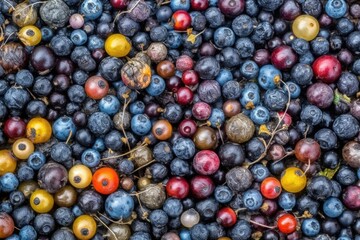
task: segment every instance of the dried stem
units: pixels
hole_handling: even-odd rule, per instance
[[[265,148],[264,152],[260,155],[260,157],[253,162],[252,162],[248,165],[250,166],[254,164],[257,163],[263,159],[267,154],[267,152],[269,148],[271,145],[271,143],[277,132],[279,130],[283,120],[285,117],[289,107],[291,98],[290,91],[289,87],[288,86],[284,81],[280,80],[280,82],[284,84],[288,93],[288,102],[287,102],[285,110],[281,117],[280,115],[279,118],[279,120],[274,130],[271,135],[270,139],[269,139],[268,143],[265,144]]]
[[[108,229],[110,233],[114,236],[116,240],[118,240],[117,236],[116,235],[110,227],[101,220],[98,216],[94,215],[93,216],[94,218],[101,223],[104,227]]]
[[[113,23],[115,23],[119,17],[123,14],[129,13],[133,11],[138,4],[139,4],[141,0],[138,0],[132,8],[128,10],[122,12],[118,12],[118,13],[115,17]]]
[[[132,174],[145,167],[149,165],[154,162],[155,162],[155,159],[154,159],[149,162],[143,165],[131,172],[131,174]]]

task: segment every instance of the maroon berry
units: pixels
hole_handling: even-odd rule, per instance
[[[211,178],[207,176],[200,176],[198,175],[193,178],[190,183],[190,187],[192,194],[195,198],[202,199],[209,197],[213,192],[215,188],[215,186]]]
[[[178,127],[178,130],[180,134],[184,137],[188,137],[191,138],[195,133],[197,129],[197,126],[195,121],[191,119],[185,119],[181,121]]]
[[[332,103],[334,98],[334,94],[332,88],[328,85],[324,83],[315,83],[310,86],[307,90],[306,95],[308,101],[312,104],[320,108],[328,108]]]
[[[26,126],[25,122],[20,118],[18,117],[11,117],[5,121],[3,129],[6,136],[11,139],[16,139],[25,136]]]
[[[315,60],[312,66],[315,77],[325,83],[329,84],[334,82],[340,77],[342,70],[341,65],[337,58],[333,56],[329,55],[325,55],[321,56]]]
[[[273,65],[277,68],[281,70],[287,70],[293,67],[294,65],[297,61],[297,56],[290,46],[284,45],[278,47],[272,52],[271,57],[271,61]]]
[[[228,16],[233,17],[237,16],[243,12],[245,5],[245,1],[243,0],[219,0],[218,3],[218,7],[222,13]]]
[[[212,110],[211,106],[208,104],[204,102],[198,102],[193,105],[192,110],[193,117],[197,119],[198,120],[206,120],[210,117]]]
[[[176,94],[175,98],[178,104],[183,105],[187,105],[191,103],[194,97],[194,93],[187,87],[180,87],[176,93]]]
[[[203,175],[211,175],[215,173],[219,168],[220,164],[220,161],[218,156],[214,151],[208,150],[202,150],[196,154],[193,160],[193,166],[196,172]]]

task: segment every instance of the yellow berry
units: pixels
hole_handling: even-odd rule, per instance
[[[301,38],[307,41],[311,41],[311,40],[315,39],[319,32],[320,28],[319,23],[315,17],[308,15],[299,15],[294,21],[292,25],[292,30],[294,34],[297,38]]]
[[[129,53],[131,49],[131,45],[124,35],[120,34],[112,34],[106,39],[105,44],[105,49],[108,55],[112,56],[113,57],[124,57]]]

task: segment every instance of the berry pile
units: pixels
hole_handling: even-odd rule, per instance
[[[222,240],[271,239],[360,240],[360,2],[353,0],[62,0],[0,0],[0,238],[8,240],[69,240],[82,239],[103,240]]]

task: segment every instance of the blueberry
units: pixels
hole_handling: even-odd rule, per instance
[[[255,47],[253,42],[249,39],[251,38],[243,37],[245,38],[238,38],[235,43],[235,47],[238,51],[240,57],[243,58],[247,58],[252,57],[255,51]]]
[[[300,56],[299,59],[299,63],[304,64],[310,65],[311,64],[314,62],[315,58],[312,53],[311,51],[307,51],[307,52]]]
[[[187,159],[189,159],[193,157],[195,153],[195,145],[193,141],[187,138],[178,138],[173,144],[172,149],[174,153],[178,158],[186,160]]]
[[[16,174],[19,181],[33,180],[32,179],[34,178],[35,174],[34,169],[33,169],[29,166],[26,164],[20,164],[17,171],[17,174]]]
[[[172,160],[170,164],[170,170],[172,175],[179,176],[186,176],[191,174],[191,166],[187,161],[177,158],[176,158]]]
[[[260,101],[260,95],[259,90],[255,89],[247,88],[245,84],[245,87],[241,94],[240,102],[242,106],[246,108],[246,109],[250,109],[254,107],[255,106],[259,105]]]
[[[24,87],[28,88],[32,86],[34,81],[34,77],[30,71],[26,69],[23,69],[16,73],[15,82],[21,86]]]
[[[125,16],[126,17],[118,18],[117,25],[118,32],[128,37],[133,37],[140,29],[140,24],[129,17]]]
[[[165,211],[160,209],[155,209],[157,210],[154,210],[150,213],[149,218],[151,224],[156,227],[162,227],[166,226],[169,220],[168,216]]]
[[[145,106],[144,102],[140,101],[136,101],[134,102],[129,105],[129,109],[130,113],[134,115],[139,114],[140,114],[144,113],[145,107]]]
[[[299,97],[301,92],[301,89],[299,85],[293,82],[289,81],[290,82],[286,82],[286,86],[284,83],[283,87],[283,91],[287,93],[289,91],[290,91],[290,95],[291,99],[295,99]]]
[[[337,137],[335,133],[330,129],[326,128],[321,129],[315,133],[314,138],[320,145],[321,148],[325,150],[330,150],[336,148],[338,143]]]
[[[6,92],[4,96],[4,101],[7,107],[11,109],[18,110],[22,110],[30,100],[30,96],[28,92],[25,90],[21,88],[11,87]]]
[[[11,192],[9,196],[9,199],[11,203],[14,207],[18,207],[22,205],[25,201],[25,197],[23,193],[23,192],[16,190],[12,192]]]
[[[171,149],[171,145],[167,142],[163,141],[161,141],[154,146],[153,151],[154,159],[159,162],[166,164],[170,163],[173,158],[173,154]]]
[[[251,36],[251,39],[254,43],[258,44],[262,44],[267,41],[271,39],[273,35],[274,31],[274,30],[272,26],[269,22],[260,22],[256,28],[255,29]]]
[[[172,16],[173,12],[171,7],[165,5],[163,6],[162,6],[158,9],[156,13],[156,17],[159,22],[165,22]]]
[[[309,237],[314,237],[318,235],[320,231],[320,224],[317,219],[313,218],[309,218],[304,220],[301,225],[301,229],[304,234],[305,235]]]
[[[356,52],[358,52],[358,50],[360,46],[360,31],[354,31],[348,35],[346,42],[346,44],[349,50]]]
[[[224,113],[221,109],[217,108],[213,108],[210,116],[208,120],[213,128],[218,128],[222,126],[225,121],[225,117]]]
[[[103,39],[95,35],[91,35],[88,39],[87,44],[87,46],[90,51],[94,51],[96,49],[103,49],[105,43]]]
[[[218,211],[219,207],[219,203],[214,199],[216,198],[209,198],[198,202],[196,205],[196,209],[197,211],[200,215],[201,219],[204,219],[205,221],[213,219]]]
[[[115,220],[126,219],[130,217],[132,212],[134,208],[134,201],[130,195],[124,191],[123,190],[119,190],[107,196],[105,203],[105,210],[108,215]]]
[[[240,66],[241,62],[240,55],[238,50],[232,47],[227,47],[223,49],[219,52],[221,53],[216,56],[221,65],[228,68],[231,68]]]
[[[163,205],[163,209],[169,217],[174,218],[180,216],[183,211],[183,206],[180,200],[173,198],[169,198],[167,199],[166,199]]]
[[[282,192],[279,197],[278,202],[279,206],[285,210],[286,211],[290,211],[295,207],[296,203],[296,198],[295,194],[286,192]]]
[[[3,192],[11,192],[17,189],[18,185],[19,185],[19,181],[15,174],[11,173],[6,173],[0,177],[0,187]]]
[[[209,236],[209,232],[204,224],[200,223],[194,225],[190,230],[191,239],[194,240],[207,240]]]
[[[344,207],[342,203],[339,199],[334,197],[329,197],[331,198],[326,199],[323,205],[323,210],[325,215],[331,218],[336,218],[340,216],[344,210]]]
[[[215,80],[218,82],[220,86],[224,86],[225,83],[229,81],[233,80],[233,76],[230,70],[226,69],[221,69],[218,75],[217,75]],[[360,72],[360,60],[359,62],[359,74]]]
[[[70,148],[66,143],[61,142],[54,144],[51,148],[50,155],[52,159],[53,160],[60,163],[64,163],[71,160],[71,155],[72,153]],[[36,160],[35,158],[34,160]]]
[[[75,136],[76,132],[76,127],[71,118],[66,116],[65,116],[58,118],[53,124],[52,128],[53,130],[53,134],[58,140],[65,141],[66,141],[70,135],[70,137]]]
[[[171,10],[175,12],[175,11],[180,10],[184,10],[186,11],[190,9],[190,0],[173,0],[175,1],[171,1],[169,7],[170,5]]]
[[[242,65],[240,69],[241,74],[247,79],[252,79],[257,77],[259,73],[259,68],[257,64],[254,61],[250,60],[246,60]]]
[[[167,37],[164,43],[165,45],[171,49],[175,49],[179,48],[182,44],[183,43],[183,39],[182,35],[174,31],[170,31],[167,35]]]
[[[93,149],[87,149],[82,153],[81,158],[81,162],[85,165],[89,167],[94,167],[98,166],[100,162],[101,156],[99,152]]]
[[[245,37],[249,36],[252,32],[254,28],[252,19],[247,15],[244,14],[244,15],[237,16],[232,22],[232,29],[237,36],[241,37]]]
[[[337,87],[341,93],[342,93],[348,96],[354,96],[359,90],[359,81],[356,76],[352,73],[348,72],[343,72],[337,82]]]
[[[348,7],[346,1],[342,0],[328,0],[325,6],[325,12],[331,17],[337,19],[342,17],[346,14]]]
[[[100,17],[103,11],[103,2],[99,0],[84,0],[81,5],[80,8],[80,13],[83,14],[86,19],[90,20],[94,20]]]
[[[209,7],[205,12],[205,16],[210,27],[213,28],[217,28],[224,24],[225,19],[224,15],[223,15],[219,9],[220,8],[214,7]]]
[[[146,89],[146,91],[149,95],[154,96],[158,96],[162,94],[165,89],[166,85],[164,79],[161,77],[157,75],[152,75],[150,84]]]
[[[99,136],[105,134],[110,131],[110,130],[112,126],[112,122],[109,116],[109,115],[106,114],[101,112],[96,112],[92,114],[91,114],[88,121],[88,127],[91,132],[97,136]]]
[[[219,74],[220,70],[220,65],[218,61],[213,57],[204,57],[200,59],[199,59],[196,64],[194,70],[198,73],[200,78],[203,79],[215,79],[215,77]]]
[[[266,90],[270,89],[274,89],[278,85],[280,80],[282,79],[282,75],[281,72],[272,65],[265,65],[260,68],[258,79],[258,82],[261,87]]]
[[[99,110],[111,116],[112,116],[117,113],[120,109],[120,102],[115,96],[111,95],[108,95],[106,96],[100,100],[99,105]]]
[[[218,223],[216,222],[213,222],[206,224],[206,227],[209,232],[209,239],[218,239],[222,237],[226,236],[226,232],[225,229]]]
[[[147,134],[151,129],[151,122],[147,115],[143,114],[138,114],[134,116],[133,116],[131,120],[131,128],[134,133],[138,135],[143,136]]]
[[[41,30],[42,40],[46,42],[48,42],[52,39],[54,34],[52,29],[46,26],[44,26],[39,30]]]
[[[261,182],[267,177],[270,175],[269,169],[265,166],[262,164],[254,164],[250,169],[251,172],[253,177],[256,182]]]
[[[278,8],[283,4],[284,0],[258,0],[259,5],[265,10],[268,11],[274,11]]]
[[[305,211],[307,211],[311,214],[314,215],[318,214],[318,211],[320,204],[307,195],[303,195],[298,199],[296,203],[296,207],[302,215]]]
[[[252,238],[251,237],[251,232],[252,232],[250,224],[247,221],[243,220],[238,220],[236,224],[231,228],[229,232],[229,236],[232,239],[244,240]]]
[[[300,38],[297,38],[293,40],[291,44],[292,48],[296,53],[300,55],[304,55],[306,53],[310,50],[310,46],[308,41],[305,40]]]
[[[311,44],[312,53],[318,56],[324,55],[328,53],[330,49],[330,45],[327,39],[326,39],[322,37],[318,37],[311,41],[310,46]]]
[[[343,114],[335,118],[332,128],[336,135],[341,139],[350,139],[356,136],[359,130],[359,122],[351,115],[347,114]]]
[[[340,35],[345,36],[352,32],[354,29],[355,28],[353,23],[347,18],[341,18],[337,23],[336,28]]]
[[[332,192],[332,186],[331,181],[327,178],[323,176],[315,176],[317,177],[313,177],[309,182],[306,188],[307,191],[310,196],[317,200],[324,200],[330,196]]]
[[[309,85],[311,83],[313,76],[313,71],[311,67],[311,66],[308,65],[303,63],[298,63],[292,68],[291,73],[291,77],[294,82],[301,86]]]
[[[20,239],[32,240],[36,240],[37,238],[37,233],[33,226],[29,225],[25,225],[27,226],[22,227],[19,232]]]
[[[269,110],[274,111],[278,111],[284,109],[286,105],[288,100],[288,96],[282,91],[277,89],[273,89],[271,90],[267,90],[264,97],[264,101],[265,105]]]
[[[302,7],[303,12],[304,12],[309,15],[316,17],[317,17],[321,14],[322,10],[322,5],[320,1],[321,0],[305,0],[307,1],[302,1],[301,5]]]
[[[150,234],[146,232],[137,232],[133,233],[129,239],[130,240],[152,240],[152,238]]]
[[[308,124],[313,126],[317,125],[321,122],[322,118],[322,111],[317,107],[313,105],[306,105],[302,110],[300,114],[300,119],[304,122]]]
[[[346,166],[341,166],[339,170],[338,170],[336,174],[336,178],[337,182],[344,186],[349,186],[353,184],[358,180],[356,175],[355,173],[350,167]]]
[[[50,47],[57,56],[65,56],[70,55],[71,52],[74,44],[68,37],[61,35],[57,35],[53,37],[50,42]]]
[[[235,42],[235,35],[233,31],[229,28],[225,27],[220,27],[219,29],[218,27],[214,33],[214,42],[217,47],[221,48],[228,47],[232,46]]]
[[[39,170],[45,163],[46,162],[46,158],[44,154],[40,151],[36,151],[32,153],[27,160],[27,164],[33,169],[35,170]]]
[[[60,207],[54,211],[54,216],[56,223],[62,226],[70,226],[74,220],[75,217],[70,208],[64,207]]]
[[[77,29],[73,31],[72,32],[70,38],[70,39],[74,45],[79,46],[83,45],[87,42],[88,38],[86,32],[81,29]]]
[[[214,195],[215,199],[220,203],[224,203],[223,204],[230,202],[234,194],[230,188],[226,186],[218,186],[215,188]]]
[[[42,235],[50,235],[51,232],[55,230],[55,221],[51,214],[39,214],[35,217],[33,225],[35,229],[37,232],[38,233]]]
[[[247,209],[252,210],[258,210],[261,206],[263,202],[263,199],[261,193],[257,190],[253,189],[249,189],[251,190],[248,190],[243,193],[243,197],[244,205]]]

